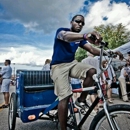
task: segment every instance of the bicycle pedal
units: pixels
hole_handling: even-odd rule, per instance
[[[84,109],[80,109],[80,113],[84,115],[86,114],[86,110]]]
[[[73,125],[73,123],[74,121],[72,116],[69,116],[68,119],[67,124],[72,125]]]

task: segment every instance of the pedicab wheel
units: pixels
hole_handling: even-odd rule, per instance
[[[8,114],[8,124],[9,130],[14,130],[15,128],[16,121],[17,109],[16,95],[15,93],[12,93],[10,98],[10,102]]]

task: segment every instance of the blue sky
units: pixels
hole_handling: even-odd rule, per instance
[[[52,54],[53,50],[53,41],[57,28],[62,27],[70,27],[70,20],[74,14],[81,14],[85,16],[85,25],[83,31],[80,33],[88,32],[92,31],[94,26],[97,26],[101,24],[107,24],[111,23],[115,25],[121,23],[126,26],[127,29],[130,30],[130,0],[0,0],[0,62],[4,62],[5,59],[11,59],[12,63],[31,63],[39,65],[42,65],[47,58],[51,59]]]

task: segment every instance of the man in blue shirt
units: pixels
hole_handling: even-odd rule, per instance
[[[1,92],[2,92],[4,96],[5,104],[0,107],[1,108],[7,108],[9,104],[9,96],[10,96],[9,92],[10,80],[11,82],[12,68],[10,67],[11,61],[9,60],[5,60],[5,68],[4,66],[0,72],[0,75],[2,78]]]
[[[52,58],[51,67],[51,76],[54,82],[55,88],[55,94],[59,97],[58,112],[59,119],[61,128],[61,130],[67,130],[66,126],[68,109],[68,105],[69,99],[72,94],[72,91],[70,86],[69,77],[82,79],[83,81],[83,87],[85,87],[92,86],[94,82],[92,76],[96,73],[96,69],[92,66],[77,62],[75,59],[75,54],[78,47],[80,47],[88,51],[94,55],[98,55],[100,54],[100,50],[99,49],[94,47],[90,44],[87,42],[97,45],[101,42],[102,38],[99,34],[95,32],[82,34],[78,32],[80,32],[85,24],[84,16],[80,15],[75,15],[72,19],[70,25],[71,23],[71,28],[60,28],[57,30],[54,42],[53,54]],[[80,96],[76,101],[76,105],[80,107],[85,109],[88,106],[86,102],[87,92],[82,92]]]

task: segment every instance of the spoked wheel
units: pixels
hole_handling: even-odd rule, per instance
[[[15,128],[16,118],[17,112],[17,108],[16,95],[17,94],[13,93],[11,95],[9,108],[8,115],[8,124],[9,130],[14,130]]]
[[[110,115],[111,120],[114,127],[114,130],[129,130],[130,128],[130,119],[128,117],[130,114],[130,105],[120,104],[116,105],[113,105],[108,107],[108,111]],[[88,130],[111,130],[111,128],[106,117],[104,110],[103,110],[99,112],[94,118],[90,126],[90,129]]]

